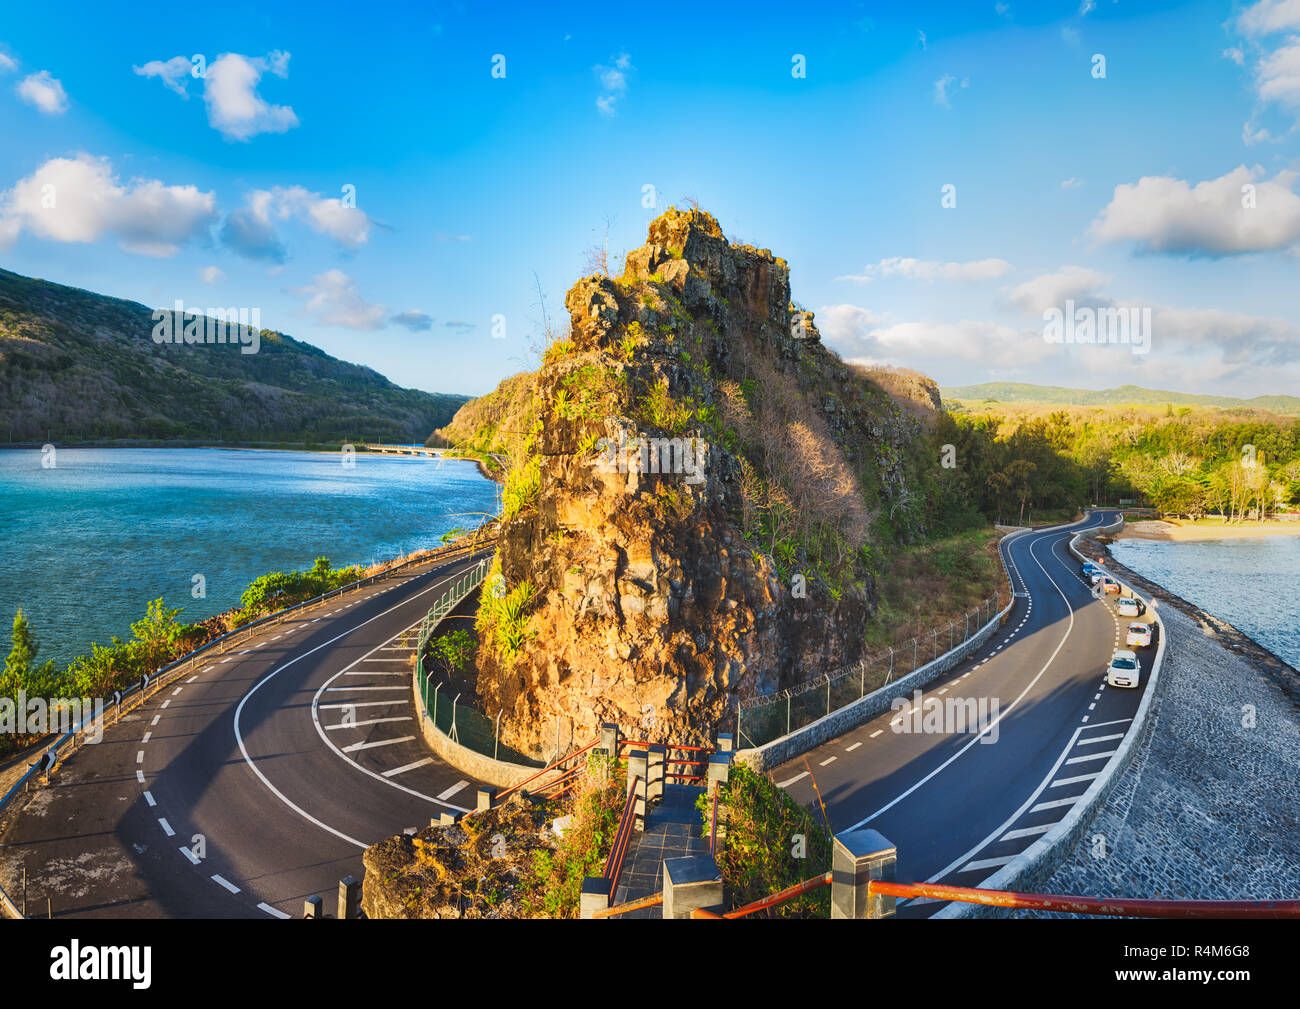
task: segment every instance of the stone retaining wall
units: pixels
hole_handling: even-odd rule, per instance
[[[969,639],[918,669],[854,701],[791,733],[759,747],[739,751],[735,759],[760,772],[776,767],[888,711],[896,698],[910,696],[914,690],[922,688],[957,665],[979,649],[996,631],[1014,604],[1014,593],[1007,605]],[[1031,531],[1027,528],[1019,528],[1002,538],[1001,545]],[[1012,588],[1009,575],[1003,558],[1004,571]]]

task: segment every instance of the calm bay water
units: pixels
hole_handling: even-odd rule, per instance
[[[41,646],[40,659],[54,658],[62,664],[113,634],[129,639],[129,624],[143,616],[149,600],[162,596],[170,606],[183,606],[182,620],[194,621],[233,607],[250,581],[269,571],[308,568],[317,556],[328,556],[336,567],[385,559],[435,545],[449,529],[473,526],[496,509],[497,485],[481,476],[474,462],[358,454],[353,468],[344,467],[338,454],[256,450],[198,449],[59,449],[54,469],[42,469],[39,450],[0,450],[0,652],[8,654],[8,626],[18,605],[28,615]],[[194,574],[206,577],[206,599],[191,597]]]
[[[1229,622],[1293,666],[1300,667],[1300,535],[1281,535],[1269,537],[1176,542],[1127,539],[1113,543],[1110,550],[1120,562],[1219,618]]]

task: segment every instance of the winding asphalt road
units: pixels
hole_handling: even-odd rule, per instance
[[[385,836],[428,824],[443,811],[472,808],[478,783],[434,757],[421,740],[411,689],[411,658],[420,622],[451,580],[478,558],[460,556],[370,586],[273,627],[225,657],[216,656],[190,679],[174,683],[107,730],[101,743],[84,746],[63,765],[51,787],[38,792],[7,828],[0,851],[5,886],[17,898],[21,866],[27,867],[28,913],[45,913],[47,896],[55,916],[144,917],[297,917],[306,897],[320,893],[331,915],[338,881],[349,874],[361,879],[363,848]]]
[[[1060,821],[1099,774],[1132,721],[1147,685],[1158,640],[1138,652],[1143,670],[1137,690],[1107,687],[1103,675],[1114,649],[1121,648],[1129,620],[1116,615],[1113,596],[1095,599],[1067,545],[1074,532],[1116,522],[1118,512],[1093,512],[1081,522],[1020,535],[1002,547],[1016,596],[1007,620],[978,654],[924,688],[920,726],[926,700],[985,699],[988,720],[973,731],[914,732],[919,720],[910,711],[889,712],[774,770],[775,780],[820,817],[818,789],[834,832],[870,825],[898,847],[897,880],[977,886]],[[944,902],[914,900],[898,904],[900,916],[928,916],[944,906]]]

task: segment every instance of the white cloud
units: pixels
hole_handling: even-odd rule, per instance
[[[43,70],[25,77],[17,86],[17,92],[23,100],[49,115],[59,115],[66,111],[68,104],[67,95],[60,81],[52,76],[49,71]]]
[[[1242,128],[1242,141],[1245,146],[1252,146],[1266,142],[1276,142],[1281,139],[1272,135],[1268,129],[1261,127],[1256,128],[1252,122],[1245,122]]]
[[[255,190],[247,194],[245,205],[229,214],[222,229],[222,240],[228,246],[245,257],[283,262],[288,252],[276,231],[275,223],[297,218],[318,234],[324,234],[346,248],[354,249],[365,243],[370,235],[371,221],[361,210],[344,204],[340,198],[328,198],[299,186],[277,187],[270,190]]]
[[[224,279],[225,275],[221,269],[213,265],[198,269],[198,274],[201,281],[206,284],[214,284]]]
[[[957,322],[906,322],[887,325],[867,310],[851,305],[839,305],[818,309],[816,315],[823,338],[848,359],[867,364],[897,364],[927,370],[937,360],[969,362],[985,367],[1020,368],[1049,357],[1057,348],[1043,340],[1040,329],[1017,328],[994,322],[964,319]]]
[[[1259,100],[1266,104],[1276,104],[1291,113],[1300,113],[1300,37],[1291,37],[1286,43],[1261,58],[1255,69],[1255,83]]]
[[[216,217],[215,197],[192,186],[167,186],[158,180],[134,179],[125,186],[118,181],[107,158],[96,158],[83,152],[74,159],[52,158],[0,197],[0,233],[12,240],[24,229],[39,237],[64,242],[90,243],[108,235],[116,237],[120,246],[130,252],[161,257],[174,255],[187,242],[204,239]]]
[[[1002,2],[997,2],[994,6],[994,10],[999,16],[1009,20],[1013,18],[1013,12],[1011,7],[1008,3]]]
[[[187,83],[192,74],[193,63],[183,56],[177,56],[165,61],[155,60],[147,62],[142,66],[133,66],[134,73],[146,77],[158,77],[166,87],[184,98],[188,98]]]
[[[1095,0],[1082,0],[1078,10],[1078,15],[1081,17],[1085,17],[1096,8]]]
[[[1279,172],[1272,181],[1262,180],[1262,169],[1250,170],[1243,165],[1221,177],[1193,185],[1176,178],[1151,176],[1140,179],[1138,183],[1117,185],[1111,201],[1091,226],[1090,233],[1106,242],[1133,241],[1141,251],[1191,255],[1220,256],[1284,248],[1300,240],[1300,196],[1291,189],[1298,174],[1290,171]],[[1254,186],[1255,208],[1243,207],[1244,186]]]
[[[949,90],[952,85],[957,84],[959,89],[967,88],[969,83],[968,79],[963,79],[958,83],[957,78],[949,74],[945,74],[934,82],[933,95],[935,104],[947,108],[951,108]]]
[[[913,258],[891,257],[882,260],[877,264],[867,266],[862,274],[841,276],[834,279],[864,283],[876,278],[898,277],[931,283],[937,280],[950,281],[979,281],[998,278],[1015,268],[1011,264],[1001,259],[993,258],[963,262],[924,261]]]
[[[1071,177],[1064,180],[1060,183],[1060,188],[1065,189],[1072,189],[1081,187],[1083,184],[1082,180],[1075,177]]]
[[[14,59],[3,52],[0,52],[0,72],[12,72],[16,70],[18,65]]]
[[[1300,28],[1300,0],[1261,0],[1242,12],[1237,21],[1238,29],[1245,35],[1256,37],[1289,29]]]
[[[918,30],[918,42],[923,51],[927,50],[927,34],[922,30]]]
[[[593,69],[599,79],[603,93],[596,98],[596,106],[603,116],[611,117],[616,114],[618,100],[626,94],[628,85],[628,76],[634,69],[629,56],[625,51],[613,58],[611,66],[598,64]]]
[[[1240,66],[1244,64],[1244,55],[1243,50],[1239,47],[1230,47],[1222,50],[1222,56],[1230,60]]]
[[[413,332],[426,331],[431,329],[433,321],[429,315],[415,310],[394,314],[391,321],[395,324],[402,325]]]
[[[320,323],[362,330],[372,330],[383,328],[388,311],[384,305],[366,302],[361,296],[353,280],[341,270],[331,269],[315,277],[312,284],[289,289],[289,293],[305,299],[304,309]]]
[[[1067,265],[1055,273],[1043,274],[1014,288],[1010,293],[1010,302],[1029,314],[1038,315],[1049,307],[1061,307],[1066,299],[1080,301],[1097,293],[1106,283],[1108,278],[1093,270],[1079,266]]]
[[[245,141],[260,133],[282,133],[298,125],[298,118],[291,107],[269,104],[256,90],[265,72],[287,79],[289,54],[274,50],[264,58],[254,58],[232,53],[222,54],[206,68],[204,98],[208,108],[209,123],[227,139]]]

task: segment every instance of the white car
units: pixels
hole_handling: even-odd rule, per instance
[[[1126,636],[1126,646],[1149,647],[1152,641],[1152,629],[1150,625],[1138,621],[1129,625]]]
[[[1133,618],[1142,616],[1145,610],[1145,606],[1140,600],[1130,597],[1124,597],[1117,600],[1117,611],[1119,615]]]
[[[1134,688],[1138,686],[1140,674],[1140,666],[1135,652],[1128,650],[1116,650],[1112,657],[1106,671],[1106,680],[1109,685],[1115,687]]]

